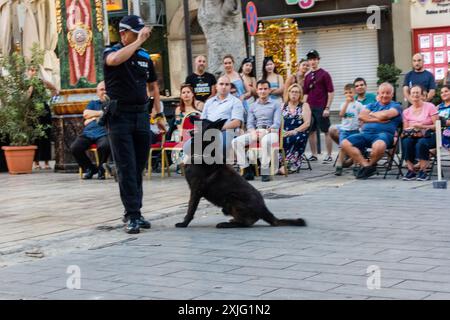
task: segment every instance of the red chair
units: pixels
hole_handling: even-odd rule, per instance
[[[165,141],[165,133],[161,133],[156,136],[157,138],[156,142],[152,144],[151,143],[150,149],[148,163],[148,173],[149,179],[151,179],[152,171],[152,158],[153,152],[158,151],[162,151],[162,146]]]
[[[169,166],[166,152],[169,151],[181,152],[186,141],[190,140],[191,136],[190,133],[194,128],[194,124],[191,118],[196,117],[194,118],[200,119],[200,112],[193,111],[185,115],[181,124],[181,129],[180,136],[181,138],[179,142],[172,141],[162,142],[162,161],[161,159],[162,166],[161,172],[163,178],[166,170],[167,170],[167,174],[170,178],[170,170]],[[184,169],[182,166],[182,172],[184,175]]]
[[[97,149],[97,145],[96,144],[92,144],[89,148],[88,151],[93,153],[95,157],[97,167],[98,167],[100,162],[99,161],[99,157]],[[81,167],[79,167],[79,171],[80,177],[81,179],[83,176],[83,171]]]

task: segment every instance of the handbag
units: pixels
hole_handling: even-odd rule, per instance
[[[428,129],[425,131],[418,129],[404,129],[401,134],[401,138],[413,138],[417,139],[422,138],[430,138],[434,130]]]

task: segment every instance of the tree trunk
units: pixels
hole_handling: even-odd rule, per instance
[[[200,4],[198,12],[198,21],[203,30],[207,41],[208,51],[208,68],[210,72],[217,76],[223,73],[222,60],[223,56],[227,54],[232,54],[235,59],[236,69],[246,56],[246,47],[244,35],[242,13],[240,0],[200,0]]]

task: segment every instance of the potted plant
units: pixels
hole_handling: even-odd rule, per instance
[[[383,83],[387,82],[393,85],[394,87],[394,100],[396,100],[396,92],[395,92],[398,86],[398,80],[400,75],[402,71],[393,64],[382,64],[378,66],[377,71],[378,80],[377,83],[379,85]]]
[[[37,76],[28,77],[26,72],[32,68],[38,69],[43,60],[42,52],[34,45],[32,52],[32,58],[29,62],[22,56],[16,52],[8,56],[0,58],[0,141],[8,141],[9,146],[3,146],[8,169],[10,174],[29,173],[32,171],[32,164],[35,152],[37,147],[32,144],[38,138],[45,136],[45,127],[39,123],[39,118],[45,114],[44,102],[49,99],[46,89],[43,83]]]

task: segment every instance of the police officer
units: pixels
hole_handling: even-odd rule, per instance
[[[119,25],[119,29],[121,41],[117,44],[104,50],[104,76],[107,94],[111,103],[116,103],[116,110],[107,117],[107,122],[113,155],[117,170],[121,199],[125,209],[124,222],[127,222],[125,232],[132,234],[139,233],[141,228],[149,229],[151,225],[141,214],[143,193],[142,182],[143,171],[148,160],[150,144],[149,101],[148,92],[153,91],[154,103],[158,125],[163,128],[164,122],[160,109],[160,100],[159,89],[153,64],[148,52],[140,47],[149,37],[152,29],[145,26],[143,20],[134,14],[122,18]]]

